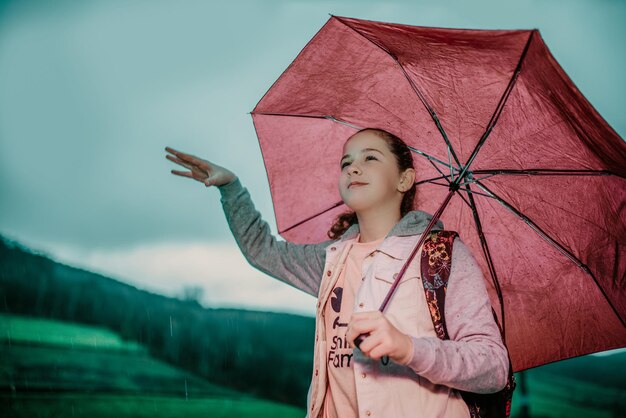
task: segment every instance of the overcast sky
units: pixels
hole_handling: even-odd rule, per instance
[[[314,315],[314,299],[251,268],[238,250],[225,221],[217,190],[169,173],[177,166],[165,159],[165,145],[197,155],[232,169],[251,193],[257,207],[276,233],[269,188],[250,112],[268,88],[330,17],[334,15],[415,25],[486,29],[539,29],[550,50],[580,90],[623,139],[626,129],[626,87],[624,73],[626,66],[626,2],[617,0],[518,1],[233,1],[229,2],[152,0],[148,1],[91,0],[42,2],[25,0],[0,2],[0,233],[63,262],[99,272],[148,290],[171,295],[178,294],[183,285],[196,284],[205,288],[205,306],[237,306]]]

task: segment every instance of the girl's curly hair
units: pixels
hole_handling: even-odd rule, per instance
[[[409,168],[414,168],[412,154],[405,142],[401,139],[385,130],[377,128],[363,128],[350,137],[367,130],[375,133],[386,142],[389,149],[395,156],[399,172],[402,172]],[[347,229],[352,225],[358,223],[358,219],[354,211],[347,211],[338,216],[328,233],[329,238],[334,239],[340,238]],[[416,192],[416,184],[414,183],[410,189],[404,193],[400,208],[402,217],[414,209],[414,200]]]

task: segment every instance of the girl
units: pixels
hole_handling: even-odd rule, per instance
[[[328,232],[330,240],[317,244],[300,245],[276,240],[254,206],[247,190],[232,172],[213,163],[169,148],[167,158],[192,171],[188,172],[172,170],[173,174],[189,177],[220,190],[222,206],[234,237],[249,263],[264,272],[318,298],[312,379],[307,398],[307,417],[339,418],[360,417],[453,417],[470,417],[468,408],[458,390],[485,393],[497,392],[506,385],[508,372],[508,355],[493,317],[482,273],[468,249],[458,238],[454,241],[445,308],[445,319],[450,340],[440,340],[436,335],[421,284],[418,253],[402,278],[384,313],[377,310],[432,215],[413,208],[416,186],[411,152],[403,141],[385,130],[369,128],[358,131],[347,140],[343,148],[343,157],[338,156],[339,191],[344,203],[352,210],[339,216]],[[356,349],[354,341],[360,334],[368,335]],[[434,229],[443,229],[443,224],[439,220]]]

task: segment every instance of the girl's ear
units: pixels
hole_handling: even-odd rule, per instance
[[[408,168],[402,173],[398,187],[399,192],[405,192],[409,190],[415,182],[416,173],[413,168]]]

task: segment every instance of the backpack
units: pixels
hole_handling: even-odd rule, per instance
[[[449,276],[453,241],[459,234],[454,231],[432,231],[424,242],[421,257],[421,275],[427,303],[436,334],[442,340],[450,339],[446,327],[444,314],[445,296]],[[506,386],[498,392],[490,394],[481,394],[463,391],[459,391],[469,409],[471,418],[506,418],[510,417],[512,396],[516,383],[512,370],[512,365],[509,355],[509,367],[508,378]],[[492,308],[495,321],[501,331],[495,312]]]

